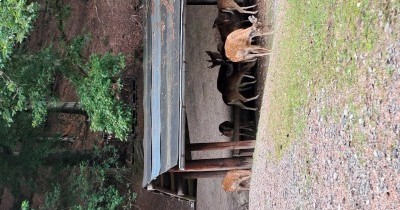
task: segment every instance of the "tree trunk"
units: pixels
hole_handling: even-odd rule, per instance
[[[71,114],[75,114],[86,115],[86,110],[85,112],[79,102],[47,102],[47,110],[50,112],[67,113]],[[29,106],[27,111],[31,111],[33,107]]]
[[[83,109],[79,102],[48,102],[47,105],[48,111],[51,112],[68,113],[73,114],[77,114],[86,115],[86,113]]]

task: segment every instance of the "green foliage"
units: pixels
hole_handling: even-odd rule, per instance
[[[122,175],[118,173],[118,169],[123,170],[123,168],[118,168],[118,151],[113,147],[110,146],[103,149],[95,151],[96,157],[103,159],[100,162],[92,167],[88,167],[88,163],[82,163],[79,168],[79,171],[72,172],[68,184],[72,190],[71,195],[75,195],[78,203],[71,208],[73,209],[117,209],[122,208],[124,203],[127,207],[135,200],[130,198],[132,196],[136,196],[136,194],[122,196],[117,188],[117,183],[123,183]]]
[[[50,15],[55,17],[55,19],[57,22],[57,27],[60,33],[61,34],[57,37],[59,41],[66,41],[66,37],[65,30],[66,23],[71,14],[72,9],[70,5],[65,5],[63,1],[55,0],[51,0],[47,2],[47,11]]]
[[[107,146],[101,150],[97,148],[93,151],[93,159],[89,162],[84,161],[77,167],[68,167],[58,172],[53,174],[56,179],[48,192],[45,193],[45,200],[43,205],[38,208],[41,210],[66,209],[74,209],[78,210],[89,209],[107,210],[120,209],[131,209],[136,198],[136,193],[130,191],[130,184],[125,185],[122,173],[126,169],[118,167],[118,152],[116,148],[111,146]],[[30,209],[28,201],[23,201],[21,205],[21,209],[26,210]],[[95,161],[95,163],[88,164]]]
[[[126,139],[131,129],[132,115],[130,111],[121,101],[117,100],[112,90],[113,83],[112,78],[116,76],[124,67],[124,59],[122,55],[114,56],[107,52],[104,56],[92,55],[90,61],[86,66],[88,76],[73,82],[77,88],[77,92],[80,98],[80,101],[87,112],[91,122],[91,130],[96,131],[105,131],[110,133],[114,133],[117,138]],[[121,88],[120,80],[117,80],[117,86]]]
[[[56,209],[60,206],[61,192],[61,187],[59,184],[55,184],[53,187],[52,191],[46,193],[45,197],[45,201],[43,206],[39,209],[47,210],[51,210]]]
[[[89,36],[78,36],[69,43],[64,46],[65,49],[62,54],[51,47],[45,49],[35,54],[31,54],[27,53],[14,55],[11,60],[0,73],[0,116],[6,125],[10,125],[13,121],[15,115],[19,112],[25,110],[31,110],[32,118],[32,126],[37,126],[44,121],[47,114],[47,102],[55,100],[51,96],[51,86],[53,82],[53,78],[56,72],[60,72],[73,82],[76,88],[81,102],[91,121],[91,129],[94,131],[105,131],[110,133],[114,133],[117,138],[125,139],[131,131],[132,116],[131,112],[121,101],[117,100],[112,88],[114,83],[111,79],[116,77],[124,67],[124,58],[121,54],[115,56],[108,53],[102,56],[96,55],[92,55],[89,62],[85,62],[81,55],[81,52],[84,46],[89,40]],[[120,91],[121,83],[119,79],[116,82],[117,91]]]
[[[27,4],[25,0],[0,0],[0,128],[0,186],[6,186],[11,188],[15,194],[21,192],[21,186],[28,191],[34,189],[39,168],[44,168],[43,164],[51,163],[53,172],[58,167],[56,161],[48,160],[58,142],[47,140],[41,125],[44,121],[47,114],[47,102],[55,100],[52,96],[51,87],[56,73],[60,73],[71,81],[75,86],[83,106],[87,112],[90,120],[92,130],[114,133],[116,137],[123,139],[129,134],[131,126],[131,112],[121,101],[117,100],[113,90],[114,86],[120,92],[121,81],[116,77],[124,67],[124,59],[122,55],[115,56],[108,53],[104,55],[92,55],[88,63],[81,55],[84,45],[89,41],[89,36],[80,36],[68,42],[62,38],[60,43],[56,44],[57,48],[49,47],[34,53],[28,51],[24,49],[17,52],[14,48],[17,42],[21,43],[29,31],[35,18],[36,4]],[[59,175],[66,175],[67,179],[52,186],[52,190],[46,194],[46,201],[42,209],[107,209],[128,208],[135,199],[136,193],[129,193],[129,196],[121,196],[121,186],[117,188],[116,184],[121,185],[123,179],[117,164],[117,151],[111,149],[107,155],[102,152],[96,154],[96,159],[101,159],[100,163],[94,166],[83,162],[79,168],[70,167],[54,174]],[[70,15],[71,7],[61,5],[56,17],[62,35],[65,27],[65,19]],[[29,202],[23,201],[20,209],[29,209]]]
[[[55,5],[57,11],[55,15],[57,20],[59,23],[58,27],[60,31],[64,32],[65,27],[65,23],[64,21],[68,19],[70,17],[71,13],[71,6],[69,5],[62,5],[62,2],[60,1],[54,1],[56,2]]]
[[[0,76],[0,96],[1,100],[0,107],[0,115],[3,121],[9,126],[13,121],[14,116],[20,111],[30,109],[32,110],[32,125],[35,127],[44,121],[44,117],[47,115],[47,110],[46,103],[49,99],[51,92],[50,85],[52,84],[54,75],[60,66],[60,62],[51,46],[35,54],[30,54],[26,53],[21,55],[17,54],[12,57],[12,62],[7,62]]]
[[[2,0],[0,3],[0,46],[1,50],[0,59],[0,69],[3,68],[6,61],[10,56],[13,50],[13,48],[16,42],[21,43],[24,38],[32,27],[32,23],[35,19],[36,15],[35,11],[37,7],[37,5],[33,3],[29,4],[26,3],[26,0]]]
[[[93,54],[90,58],[89,62],[85,62],[81,55],[84,46],[89,40],[89,35],[75,37],[67,47],[67,52],[65,58],[64,66],[68,66],[69,71],[64,72],[68,79],[72,81],[77,90],[80,101],[84,109],[87,113],[91,122],[90,126],[92,131],[104,131],[115,134],[118,139],[126,139],[128,135],[131,131],[132,115],[131,111],[121,101],[117,99],[115,92],[119,92],[122,86],[121,82],[116,76],[122,71],[125,66],[124,56],[120,55],[111,55],[109,52],[101,56]],[[116,84],[117,90],[113,90],[113,84]],[[73,71],[70,69],[76,69]]]
[[[40,139],[44,134],[43,128],[32,128],[31,123],[31,119],[29,115],[25,113],[20,113],[15,118],[15,122],[12,123],[10,127],[6,127],[5,124],[0,124],[0,134],[1,138],[0,145],[0,186],[7,186],[14,192],[19,192],[22,185],[26,188],[33,187],[33,182],[37,174],[37,169],[52,150],[55,144],[55,141],[45,141]]]
[[[116,138],[126,139],[131,130],[132,117],[131,113],[113,93],[112,87],[117,87],[115,91],[120,91],[121,82],[115,78],[113,82],[111,78],[116,76],[124,67],[124,59],[122,55],[114,56],[108,53],[102,56],[92,55],[88,63],[81,56],[82,49],[89,40],[89,36],[79,36],[67,43],[65,37],[61,37],[58,49],[50,47],[34,54],[26,52],[12,55],[13,48],[16,42],[21,42],[30,29],[35,13],[36,4],[27,5],[25,0],[6,0],[0,2],[0,41],[2,52],[0,59],[0,123],[4,123],[9,126],[18,112],[30,110],[32,117],[32,126],[37,126],[44,122],[47,112],[47,102],[53,101],[50,85],[52,84],[55,73],[59,72],[74,83],[83,106],[91,121],[91,130],[96,131],[104,131],[115,134]],[[64,6],[59,1],[55,1],[53,6],[57,9],[56,17],[59,22],[61,34],[63,34],[65,20],[71,13],[71,6]]]
[[[69,66],[75,66],[84,70],[85,70],[85,64],[84,59],[83,59],[81,54],[84,48],[89,41],[90,40],[90,36],[86,34],[87,35],[83,35],[75,37],[68,45],[65,45],[66,51],[65,60],[67,61],[63,64],[69,63]],[[76,78],[67,71],[63,72],[73,80],[79,78]],[[75,75],[78,76],[83,76],[81,75]]]
[[[79,198],[81,204],[73,205],[72,209],[82,210],[85,209],[105,209],[109,210],[116,209],[121,206],[124,199],[119,193],[117,189],[113,186],[108,186],[97,190],[93,193],[92,185],[87,187],[89,188],[83,189],[86,191],[76,191],[73,193],[80,194],[80,200]],[[81,181],[86,181],[89,177],[79,177]],[[82,175],[86,172],[83,166],[81,170]],[[81,190],[83,188],[77,188]]]
[[[130,209],[136,197],[136,194],[129,191],[124,197],[122,194],[121,187],[117,188],[117,185],[121,185],[123,182],[122,175],[117,171],[125,169],[121,168],[118,168],[117,160],[118,155],[117,150],[113,147],[107,147],[101,150],[96,149],[93,154],[94,154],[93,160],[97,162],[91,167],[88,162],[82,162],[79,167],[69,167],[68,170],[63,172],[63,183],[54,185],[52,190],[46,193],[45,204],[39,208],[42,210],[59,209],[104,209],[108,210],[117,209]],[[128,184],[125,190],[129,188]]]
[[[21,210],[29,210],[29,201],[24,200],[21,204]]]

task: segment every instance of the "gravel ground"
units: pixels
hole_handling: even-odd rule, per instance
[[[400,37],[392,32],[400,30],[397,24],[399,20],[398,11],[393,11],[397,19],[386,22],[382,16],[382,29],[380,46],[372,53],[355,55],[358,67],[366,70],[359,75],[359,92],[354,93],[352,89],[340,93],[335,84],[331,85],[324,90],[320,91],[313,102],[308,105],[307,129],[302,137],[294,141],[279,160],[275,160],[269,156],[275,151],[270,137],[266,131],[266,126],[268,121],[266,117],[269,110],[270,89],[274,86],[273,72],[269,73],[266,79],[259,123],[256,150],[254,156],[253,173],[251,182],[250,199],[250,209],[398,209],[400,205],[400,148],[399,143],[400,135]],[[280,35],[284,34],[283,22],[285,15],[286,1],[272,1],[273,9],[277,10],[277,21],[275,27],[274,46],[269,69],[273,69],[279,53]],[[340,120],[326,117],[323,112],[327,107],[339,114]],[[354,112],[352,105],[347,103],[349,95],[356,96],[353,103],[357,105],[358,112]],[[384,73],[391,70],[390,74]]]

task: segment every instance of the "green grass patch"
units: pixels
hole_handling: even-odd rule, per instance
[[[366,72],[358,66],[359,57],[375,48],[379,35],[376,29],[379,9],[385,6],[377,2],[372,2],[365,0],[357,1],[313,0],[305,1],[289,0],[284,27],[285,33],[279,46],[279,63],[276,69],[270,69],[270,74],[274,76],[275,85],[272,90],[272,97],[270,101],[271,110],[268,114],[269,120],[268,128],[275,145],[276,157],[281,157],[287,147],[296,139],[301,138],[307,125],[308,110],[321,100],[337,96],[342,90],[351,93],[344,97],[345,102],[337,102],[342,107],[323,107],[322,114],[324,118],[332,118],[340,121],[340,113],[346,104],[351,101],[354,96],[359,93],[359,76]],[[355,114],[359,110],[353,110]],[[324,94],[320,94],[323,89]]]

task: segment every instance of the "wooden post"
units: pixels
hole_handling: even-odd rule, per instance
[[[184,195],[184,180],[185,182],[184,178],[183,180],[181,176],[177,176],[177,181],[178,179],[177,186],[178,184],[177,189],[177,195],[182,196],[180,195]]]
[[[170,173],[171,187],[169,188],[173,191],[176,191],[175,174],[174,173]]]
[[[160,185],[163,189],[164,187],[164,175],[162,175],[164,174],[160,175]]]
[[[188,195],[190,196],[194,196],[196,195],[195,180],[191,179],[193,180],[187,180],[188,184]],[[183,180],[183,177],[182,178]]]
[[[234,130],[234,134],[232,138],[233,142],[240,141],[240,134],[239,136],[240,130],[240,118],[241,110],[240,108],[235,106],[233,110],[233,114]],[[232,155],[235,155],[239,154],[239,149],[238,151],[237,149],[232,151]]]
[[[178,167],[175,167],[170,170],[172,172],[191,172],[212,171],[223,171],[239,169],[247,169],[251,168],[252,164],[252,157],[234,157],[230,158],[209,159],[195,160],[191,160],[186,162],[186,166],[184,170],[179,170]]]
[[[247,140],[245,141],[234,141],[224,142],[204,143],[200,143],[190,144],[188,147],[189,151],[193,151],[212,150],[230,150],[247,149],[251,149],[255,148],[255,140]]]

